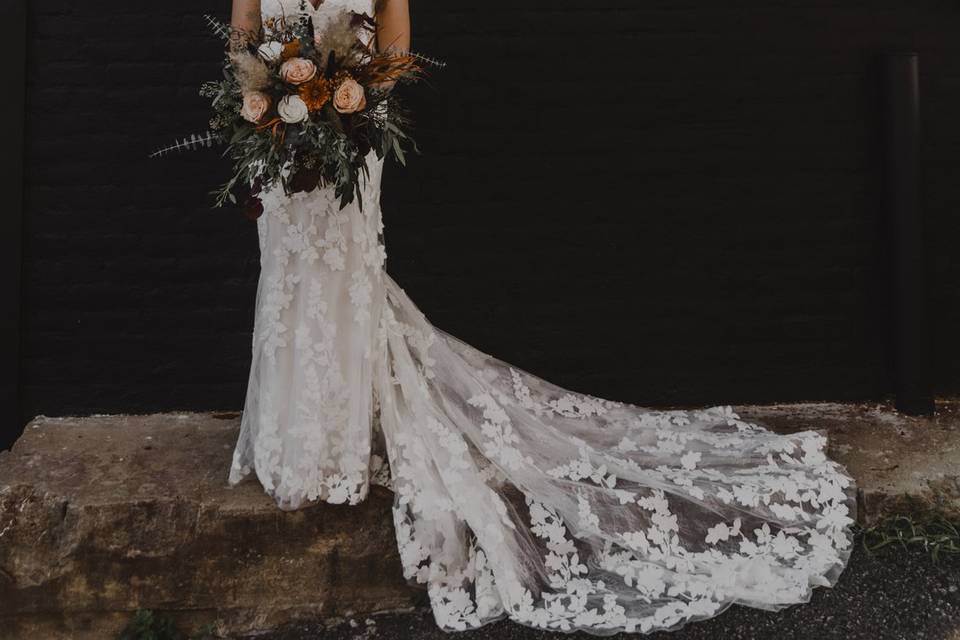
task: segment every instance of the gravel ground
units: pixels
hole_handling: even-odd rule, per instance
[[[610,637],[616,639],[644,637],[654,640],[785,639],[960,640],[960,554],[943,554],[938,565],[925,552],[889,546],[870,555],[858,544],[850,564],[833,589],[816,588],[810,603],[796,605],[775,613],[734,605],[718,616],[688,625],[676,631],[651,634],[622,634]],[[413,613],[384,615],[369,618],[294,626],[257,636],[245,636],[239,640],[540,640],[548,638],[562,638],[568,640],[595,640],[598,636],[544,632],[507,621],[495,623],[476,631],[448,634],[438,630],[428,608]]]

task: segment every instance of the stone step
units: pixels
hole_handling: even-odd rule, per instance
[[[169,611],[184,630],[217,619],[222,631],[243,632],[267,629],[292,620],[406,609],[422,594],[403,581],[390,510],[393,494],[377,485],[362,505],[314,505],[295,511],[280,511],[253,474],[234,488],[225,483],[240,422],[236,414],[167,414],[145,416],[102,416],[79,418],[36,418],[10,451],[0,455],[0,638],[94,638],[101,640],[115,637],[138,607]]]
[[[292,511],[280,511],[253,475],[234,488],[225,482],[239,426],[237,413],[175,413],[141,416],[37,417],[10,451],[0,453],[0,638],[106,639],[115,637],[137,608],[162,610],[187,631],[213,621],[221,633],[251,633],[294,621],[408,609],[425,601],[423,590],[408,586],[402,577],[390,512],[392,493],[375,485],[366,501],[356,506],[319,504]],[[960,521],[960,401],[941,400],[933,418],[901,417],[887,405],[815,403],[733,407],[742,416],[784,433],[813,428],[829,432],[830,456],[846,465],[862,490],[858,516],[867,525],[890,513],[915,513],[935,510]]]

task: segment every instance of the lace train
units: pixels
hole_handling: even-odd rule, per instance
[[[812,430],[782,436],[742,419],[726,405],[697,410],[658,411],[570,392],[484,353],[431,326],[402,290],[387,276],[385,319],[378,338],[386,354],[375,377],[395,494],[394,519],[406,577],[427,584],[437,624],[450,631],[472,628],[506,616],[533,627],[597,633],[667,630],[718,614],[733,602],[774,611],[810,599],[813,586],[833,586],[851,556],[856,486],[842,466],[826,458],[826,434]]]

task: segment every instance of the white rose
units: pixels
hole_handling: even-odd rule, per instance
[[[305,102],[297,95],[291,94],[282,98],[277,107],[278,113],[281,119],[287,123],[297,123],[305,121],[308,117],[308,108]]]
[[[258,48],[258,52],[261,57],[268,62],[272,62],[278,60],[282,54],[283,48],[282,43],[275,41],[271,41],[263,44]]]

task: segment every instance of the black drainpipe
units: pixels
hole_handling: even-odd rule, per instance
[[[4,98],[0,103],[0,119],[4,124],[5,138],[0,153],[4,162],[0,168],[0,191],[3,195],[3,201],[0,238],[0,339],[0,450],[9,447],[21,431],[21,382],[20,378],[21,356],[21,287],[23,224],[23,146],[26,48],[26,0],[0,0],[0,20],[5,27],[0,50],[6,72]]]
[[[897,410],[910,415],[929,415],[935,413],[930,371],[930,343],[927,313],[923,224],[920,191],[920,139],[918,54],[911,52],[890,52],[883,55],[884,111],[884,195],[892,260],[892,311],[894,379]]]

